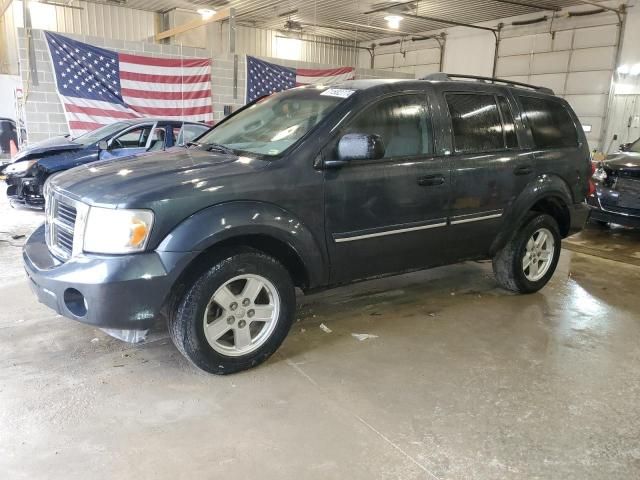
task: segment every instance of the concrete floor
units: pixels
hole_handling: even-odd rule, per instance
[[[181,478],[280,479],[640,479],[640,267],[565,250],[556,276],[542,292],[527,296],[511,295],[495,287],[489,263],[470,263],[356,285],[300,299],[299,319],[280,351],[262,367],[229,377],[210,376],[193,369],[176,351],[161,328],[145,345],[136,347],[114,340],[96,329],[63,319],[35,302],[24,279],[18,256],[20,239],[10,239],[0,233],[0,470],[5,479],[63,478],[68,479]],[[11,212],[0,204],[0,231],[27,229],[40,217]],[[377,335],[361,341],[353,333]],[[14,226],[12,218],[21,218],[22,226]]]

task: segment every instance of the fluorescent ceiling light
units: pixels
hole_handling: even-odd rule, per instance
[[[212,16],[216,14],[216,12],[215,10],[205,9],[199,9],[198,8],[197,13],[200,14],[203,19],[207,19],[212,17]]]
[[[400,25],[400,21],[404,18],[403,17],[396,15],[388,15],[390,16],[385,16],[384,18],[387,22],[389,27],[394,29],[398,29]]]

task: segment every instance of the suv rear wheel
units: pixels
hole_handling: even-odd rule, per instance
[[[493,269],[498,283],[505,289],[522,293],[532,293],[541,289],[549,281],[555,270],[559,258],[561,247],[561,238],[558,225],[554,218],[546,214],[532,212],[523,223],[522,227],[518,230],[507,244],[493,257]]]
[[[230,255],[212,266],[195,280],[187,290],[179,304],[177,312],[169,319],[169,331],[175,345],[194,365],[210,373],[227,374],[250,368],[263,362],[277,350],[289,331],[295,311],[295,290],[289,273],[276,259],[257,251],[247,251]]]

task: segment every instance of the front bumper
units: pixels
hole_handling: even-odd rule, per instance
[[[640,209],[625,208],[617,206],[615,207],[603,206],[599,196],[609,193],[598,190],[598,194],[588,198],[588,205],[591,211],[590,215],[590,219],[603,222],[612,223],[633,228],[640,228]]]
[[[130,330],[147,330],[160,315],[169,297],[173,286],[181,273],[196,254],[192,252],[153,252],[125,255],[79,256],[62,263],[49,252],[45,241],[44,226],[40,226],[28,239],[23,249],[23,261],[30,284],[39,301],[65,317],[102,328]]]
[[[21,204],[33,208],[44,208],[45,201],[43,196],[41,187],[38,183],[37,179],[33,177],[23,177],[12,175],[8,175],[5,180],[8,186],[7,189],[7,197],[14,203]]]

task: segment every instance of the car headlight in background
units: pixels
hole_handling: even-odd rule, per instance
[[[597,182],[602,183],[604,183],[607,179],[607,174],[601,163],[595,164],[597,163],[594,163],[594,167],[595,167],[592,175],[592,179]]]
[[[119,254],[139,252],[145,249],[151,230],[154,218],[153,212],[149,210],[133,210],[90,207],[85,227],[83,248],[85,252],[109,254]]]
[[[4,173],[7,174],[22,174],[28,171],[28,170],[39,160],[35,159],[33,160],[19,161],[11,164],[5,168]]]

